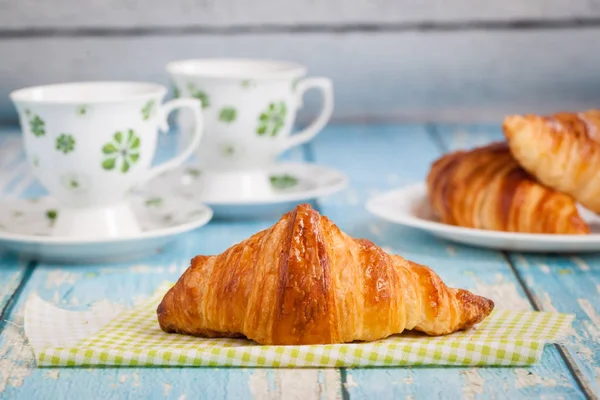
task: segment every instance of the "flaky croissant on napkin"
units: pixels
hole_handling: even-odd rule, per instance
[[[343,343],[357,341],[372,341],[408,330],[420,331],[430,335],[442,335],[470,327],[486,318],[495,306],[492,301],[460,289],[448,288],[430,268],[405,260],[397,255],[390,255],[368,240],[352,238],[340,231],[336,225],[305,203],[283,216],[275,225],[232,247],[218,256],[198,256],[177,283],[166,295],[157,310],[160,326],[166,331],[209,337],[235,337],[244,336],[261,344],[274,345]]]
[[[174,286],[162,287],[144,304],[113,319],[90,312],[76,313],[58,309],[38,298],[31,299],[26,306],[25,327],[40,366],[89,365],[316,367],[391,366],[398,365],[528,365],[539,361],[545,344],[561,340],[568,331],[573,316],[555,313],[492,311],[494,302],[464,290],[448,288],[432,270],[386,252],[367,240],[351,238],[339,230],[334,224],[307,205],[300,205],[271,227],[234,246],[217,256],[198,256]],[[429,335],[409,332],[397,335],[406,330],[420,331]],[[467,329],[478,323],[477,329]]]

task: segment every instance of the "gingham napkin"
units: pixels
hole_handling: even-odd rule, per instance
[[[534,364],[540,360],[545,344],[563,341],[575,316],[557,313],[510,311],[495,311],[475,329],[441,337],[432,337],[411,333],[393,336],[376,342],[329,345],[285,346],[263,346],[244,339],[206,339],[174,334],[166,334],[159,328],[155,309],[170,285],[163,285],[150,300],[132,310],[116,315],[110,311],[98,312],[73,312],[60,309],[34,296],[26,304],[25,331],[34,350],[39,366],[80,366],[103,365],[132,366],[235,366],[258,367],[338,367],[424,365],[490,365],[517,366]]]

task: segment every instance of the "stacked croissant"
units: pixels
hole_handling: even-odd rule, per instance
[[[596,213],[600,213],[600,110],[591,110],[579,113],[560,113],[548,116],[528,115],[515,115],[506,117],[502,128],[507,142],[498,142],[469,151],[459,151],[445,155],[433,163],[427,179],[428,195],[433,211],[442,222],[464,227],[511,232],[553,234],[588,234],[590,229],[579,213],[577,203]]]

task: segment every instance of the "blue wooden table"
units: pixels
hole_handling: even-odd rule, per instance
[[[160,399],[363,399],[504,398],[559,399],[597,398],[600,394],[600,255],[550,256],[496,252],[452,244],[413,230],[397,227],[377,219],[365,212],[364,203],[372,194],[424,180],[431,162],[445,151],[477,145],[501,138],[500,126],[372,125],[335,125],[329,127],[310,144],[292,151],[285,157],[328,165],[343,170],[351,179],[349,187],[342,192],[317,201],[314,205],[350,235],[368,238],[388,250],[433,267],[449,285],[466,288],[493,299],[498,308],[531,309],[575,313],[576,317],[570,342],[563,346],[546,346],[541,364],[526,368],[393,368],[347,369],[145,368],[127,368],[35,369],[32,352],[22,330],[24,303],[34,293],[64,308],[83,309],[100,302],[129,307],[152,293],[161,282],[175,279],[187,268],[189,260],[197,254],[215,254],[273,223],[276,219],[239,222],[214,222],[187,235],[165,251],[134,262],[115,265],[62,266],[22,262],[15,256],[0,253],[0,397],[29,399],[90,398],[114,399],[133,398]],[[29,175],[23,159],[17,128],[0,130],[0,191],[3,197],[36,196],[43,191]]]

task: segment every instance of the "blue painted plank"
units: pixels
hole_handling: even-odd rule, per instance
[[[8,193],[9,182],[23,178],[26,173],[26,169],[14,167],[23,164],[24,157],[21,150],[20,139],[16,129],[8,127],[0,129],[0,197],[4,196]],[[12,255],[7,255],[0,251],[0,315],[2,315],[13,295],[21,283],[26,274],[27,265],[20,262],[16,256]],[[0,321],[0,326],[2,325],[2,321]]]
[[[349,234],[355,237],[366,237],[384,248],[434,268],[448,285],[470,289],[493,299],[498,308],[531,309],[530,303],[502,254],[496,252],[450,244],[414,230],[402,228],[377,219],[365,211],[364,202],[373,194],[423,180],[432,161],[441,154],[436,144],[422,126],[382,125],[354,126],[334,126],[314,141],[312,151],[315,161],[345,170],[352,179],[348,190],[319,201],[320,209]],[[554,346],[546,347],[541,364],[526,368],[461,368],[379,369],[350,369],[346,371],[345,388],[351,398],[395,399],[400,398],[480,398],[491,397],[538,398],[545,397],[584,398],[582,394]]]
[[[574,334],[570,338],[569,344],[564,347],[566,355],[576,371],[587,392],[600,396],[600,254],[586,254],[581,256],[535,255],[520,254],[514,253],[509,256],[533,297],[536,305],[540,310],[557,311],[577,314],[573,324]],[[487,125],[456,127],[446,126],[439,129],[440,138],[451,148],[469,147],[474,144],[481,144],[493,140],[503,140],[500,124]]]
[[[191,258],[198,254],[215,254],[271,225],[276,220],[260,220],[236,223],[213,221],[208,225],[187,235],[162,253],[136,262],[111,265],[71,266],[66,267],[42,264],[37,266],[8,318],[8,322],[0,335],[0,397],[29,399],[60,398],[87,398],[94,397],[110,399],[129,398],[205,399],[226,398],[230,399],[249,398],[286,398],[294,395],[309,399],[337,399],[341,389],[339,371],[310,369],[301,371],[282,370],[221,369],[217,368],[195,369],[176,368],[76,369],[35,369],[33,355],[27,344],[22,330],[24,305],[28,297],[34,293],[55,304],[68,309],[85,309],[94,304],[103,303],[118,307],[130,307],[152,293],[164,281],[175,281],[188,266]],[[298,161],[303,158],[302,149],[295,149],[287,154],[285,158]],[[23,195],[30,196],[35,192],[44,193],[38,185],[32,184]],[[173,151],[173,136],[165,136],[163,140],[168,151]],[[159,163],[168,155],[163,153],[156,158]],[[14,268],[15,262],[6,260]]]

